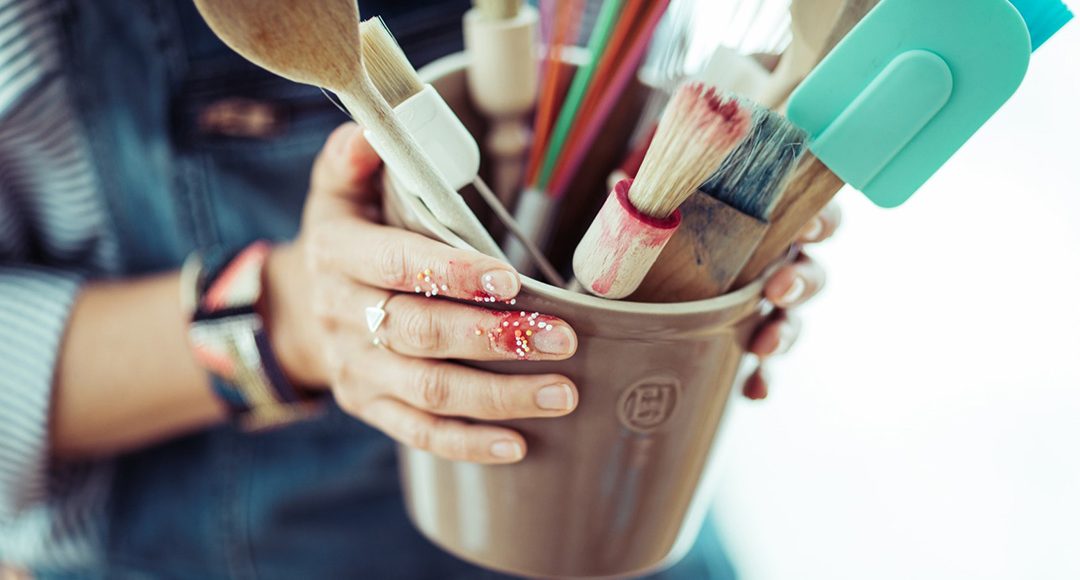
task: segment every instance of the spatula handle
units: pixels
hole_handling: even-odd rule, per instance
[[[786,254],[787,250],[796,240],[801,231],[832,199],[846,184],[814,156],[808,155],[802,166],[785,190],[773,212],[770,225],[763,239],[737,278],[734,287],[741,287],[758,278],[774,262]]]

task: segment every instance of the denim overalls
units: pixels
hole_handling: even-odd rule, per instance
[[[220,244],[237,245],[257,239],[288,240],[297,232],[313,159],[330,132],[346,118],[316,89],[289,83],[253,67],[224,47],[204,25],[190,0],[70,0],[65,25],[77,105],[88,130],[128,276],[176,269],[191,251]],[[336,578],[453,579],[498,577],[442,552],[418,534],[406,519],[391,440],[334,408],[322,419],[255,436],[225,426],[173,440],[119,459],[112,493],[103,566],[85,576],[95,578]],[[460,49],[460,17],[469,1],[361,1],[364,15],[383,14],[416,65]],[[659,577],[695,579],[730,576],[718,543],[710,535],[679,566]],[[154,378],[148,375],[145,388],[154,388]]]

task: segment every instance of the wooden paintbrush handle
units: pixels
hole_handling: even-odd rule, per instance
[[[666,219],[658,219],[642,213],[630,202],[628,192],[632,180],[628,179],[616,185],[595,219],[575,250],[573,264],[575,276],[585,289],[598,296],[611,299],[622,299],[632,294],[638,287],[680,225],[681,215],[678,210]]]
[[[771,222],[761,242],[737,278],[734,286],[740,287],[757,279],[774,262],[786,254],[787,250],[796,240],[799,233],[832,199],[845,183],[814,156],[808,156],[780,199],[772,214]]]
[[[768,225],[700,191],[690,197],[680,208],[683,218],[680,228],[669,242],[637,291],[629,298],[633,301],[663,303],[703,300],[720,296],[730,289],[752,253],[765,234]]]
[[[523,118],[495,119],[486,141],[486,146],[491,157],[491,171],[493,187],[500,201],[508,208],[513,208],[520,187],[524,180],[525,161],[531,136],[530,129]]]

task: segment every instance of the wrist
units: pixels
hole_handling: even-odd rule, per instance
[[[328,382],[318,344],[320,344],[317,322],[310,314],[307,306],[309,299],[308,277],[305,273],[302,249],[294,243],[278,245],[272,250],[267,260],[264,272],[264,290],[262,302],[262,313],[273,351],[288,380],[296,387],[322,390]]]

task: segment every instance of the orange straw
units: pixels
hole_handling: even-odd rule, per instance
[[[618,102],[617,93],[622,91],[633,72],[632,67],[637,63],[625,62],[629,59],[636,61],[640,59],[647,44],[669,2],[660,1],[645,11],[642,18],[633,19],[636,25],[626,51],[615,61],[616,69],[607,79],[591,88],[597,89],[595,96],[591,91],[587,98],[594,98],[590,107],[601,109],[585,111],[588,116],[576,123],[567,142],[568,146],[561,154],[550,184],[549,194],[559,198],[565,190],[568,179],[573,176],[565,174],[576,172],[583,160],[583,148],[590,144],[582,141],[591,142]]]
[[[571,0],[558,5],[551,42],[548,48],[547,60],[544,73],[544,81],[541,91],[534,127],[534,141],[529,157],[526,175],[526,183],[534,184],[538,176],[540,165],[554,121],[555,112],[558,108],[558,88],[559,74],[563,45],[570,39],[575,38],[580,26],[582,8],[585,0]]]
[[[601,58],[582,107],[582,118],[576,123],[572,136],[578,134],[584,118],[591,114],[604,89],[611,81],[610,76],[613,72],[618,61],[625,57],[628,37],[643,23],[643,14],[637,14],[644,0],[629,0],[621,14],[605,51]]]

